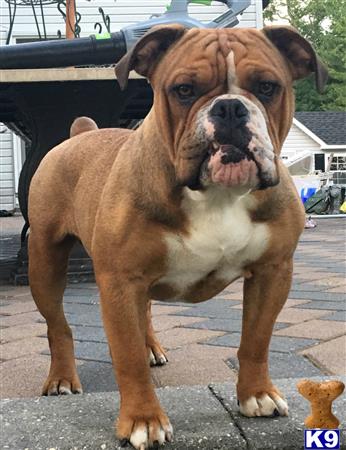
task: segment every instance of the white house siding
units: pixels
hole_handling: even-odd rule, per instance
[[[111,31],[117,31],[130,24],[148,19],[151,15],[164,12],[169,0],[93,0],[89,1],[85,0],[76,0],[77,9],[81,14],[82,18],[79,24],[81,28],[81,36],[86,36],[95,33],[94,26],[95,21],[102,23],[102,17],[97,8],[102,7],[105,13],[109,15],[111,26]],[[14,43],[16,38],[21,37],[31,37],[37,35],[35,22],[31,6],[17,7],[15,23],[12,34]],[[63,35],[65,26],[63,18],[57,9],[56,4],[44,5],[44,13],[47,32],[49,37],[55,37],[59,28]],[[213,2],[212,6],[206,6],[193,4],[189,5],[189,12],[196,19],[207,22],[226,11],[226,6],[217,2]],[[240,26],[245,27],[262,27],[262,0],[252,0],[252,3],[240,19]],[[7,4],[4,0],[0,0],[0,11],[1,23],[4,27],[8,26],[8,8]],[[39,12],[39,8],[37,8],[37,17],[42,30],[42,22]],[[106,32],[104,25],[102,30]]]
[[[314,153],[321,153],[320,145],[293,123],[292,126],[284,143],[282,150],[281,157],[290,159],[299,156],[299,153],[307,152]]]
[[[101,15],[98,10],[99,6],[103,8],[104,12],[110,16],[111,31],[115,32],[128,25],[148,19],[152,14],[164,12],[169,0],[76,0],[77,8],[82,17],[80,24],[81,30],[81,37],[95,33],[94,24],[99,21],[103,26],[103,33],[106,29],[103,24]],[[0,164],[1,186],[1,209],[13,209],[17,181],[14,168],[14,155],[16,161],[21,159],[21,154],[13,155],[16,151],[20,152],[20,146],[17,144],[18,150],[13,148],[13,133],[7,132],[1,135],[1,151]],[[18,6],[12,33],[11,43],[15,43],[17,38],[37,38],[37,31],[31,6]],[[59,29],[64,36],[65,24],[63,18],[57,9],[57,5],[44,5],[44,12],[47,35],[50,39],[56,37]],[[214,1],[211,6],[195,5],[189,5],[189,12],[194,18],[206,22],[210,21],[227,10],[226,6]],[[262,0],[252,0],[252,4],[240,18],[240,27],[262,27]],[[8,5],[4,0],[0,0],[0,45],[4,45],[9,25]],[[36,12],[41,31],[43,33],[42,21],[38,6]]]
[[[0,124],[0,210],[6,209],[4,210],[12,211],[15,207],[14,163],[13,146],[13,136],[11,132],[2,124]]]

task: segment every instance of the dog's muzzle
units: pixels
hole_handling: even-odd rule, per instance
[[[210,144],[208,154],[201,167],[200,177],[202,185],[211,184],[218,184],[228,187],[243,187],[251,189],[264,189],[277,184],[279,180],[276,163],[276,159],[263,116],[257,107],[247,108],[247,104],[238,98],[216,100],[210,109],[207,116],[204,120],[204,127]]]

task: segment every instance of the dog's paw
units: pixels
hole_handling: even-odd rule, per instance
[[[166,415],[163,413],[149,419],[143,419],[119,418],[117,425],[117,436],[120,440],[121,446],[125,446],[128,442],[137,450],[145,450],[149,448],[157,448],[167,442],[172,441],[173,435],[173,428],[169,420]]]
[[[288,416],[288,406],[286,400],[281,397],[281,396],[274,392],[269,392],[267,393],[263,393],[259,396],[252,396],[244,401],[240,401],[239,404],[240,413],[245,416],[250,417],[263,417]]]
[[[161,366],[167,364],[168,360],[164,350],[157,340],[156,342],[153,342],[150,346],[148,345],[147,347],[150,366]]]
[[[43,387],[42,391],[42,395],[45,396],[69,395],[74,394],[80,394],[83,392],[81,384],[78,377],[76,377],[70,380],[62,378],[56,377],[48,377]]]
[[[165,354],[166,353],[156,351],[154,352],[152,348],[150,348],[148,349],[149,355],[149,360],[150,366],[161,366],[167,364],[168,360]]]

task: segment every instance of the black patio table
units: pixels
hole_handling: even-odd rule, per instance
[[[42,159],[48,151],[68,137],[71,124],[76,117],[85,116],[93,118],[100,128],[111,127],[130,127],[137,121],[144,118],[152,105],[152,90],[147,81],[132,72],[127,89],[122,92],[117,84],[114,67],[76,67],[45,69],[8,69],[0,70],[0,120],[10,129],[23,138],[26,143],[26,159],[20,175],[18,191],[20,210],[27,221],[28,193],[31,179]],[[25,240],[26,228],[22,234],[22,259],[26,259],[26,245]]]

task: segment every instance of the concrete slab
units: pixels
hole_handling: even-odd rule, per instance
[[[216,384],[210,385],[211,389],[229,411],[235,422],[245,437],[249,449],[264,450],[274,449],[281,450],[300,450],[304,448],[304,419],[309,413],[309,404],[298,392],[296,388],[296,383],[301,379],[280,379],[275,383],[278,387],[286,396],[290,408],[289,417],[269,418],[247,418],[242,416],[238,411],[235,385],[232,383]],[[342,439],[341,449],[346,449],[346,396],[344,394],[333,403],[333,411],[339,419],[341,423],[341,431]],[[317,377],[312,379],[320,381],[334,377]],[[346,383],[346,377],[336,379],[341,379]]]
[[[309,412],[308,402],[299,395],[296,388],[297,379],[283,379],[276,382],[277,386],[286,394],[290,407],[290,416],[286,418],[245,418],[239,414],[234,383],[211,384],[210,387],[166,388],[156,390],[162,405],[168,413],[175,430],[174,442],[165,446],[166,449],[196,449],[231,450],[245,449],[254,450],[301,450],[304,446],[303,441],[304,419]],[[67,450],[121,449],[113,434],[113,423],[119,409],[119,396],[115,393],[94,393],[77,396],[6,400],[0,402],[2,417],[2,448],[10,450],[42,450],[46,449]],[[341,422],[341,449],[346,449],[346,398],[344,394],[333,403],[333,410]],[[315,377],[320,381],[328,377]]]
[[[2,429],[2,448],[10,450],[44,450],[48,449],[67,450],[120,449],[119,442],[114,438],[113,424],[118,412],[119,404],[119,395],[112,393],[96,393],[76,396],[43,398],[28,400],[1,400],[1,412],[3,416]],[[168,413],[175,430],[174,443],[165,445],[165,449],[187,450],[185,449],[235,450],[246,449],[246,444],[238,429],[234,424],[232,418],[207,387],[194,387],[190,388],[165,388],[156,390],[162,405]]]

